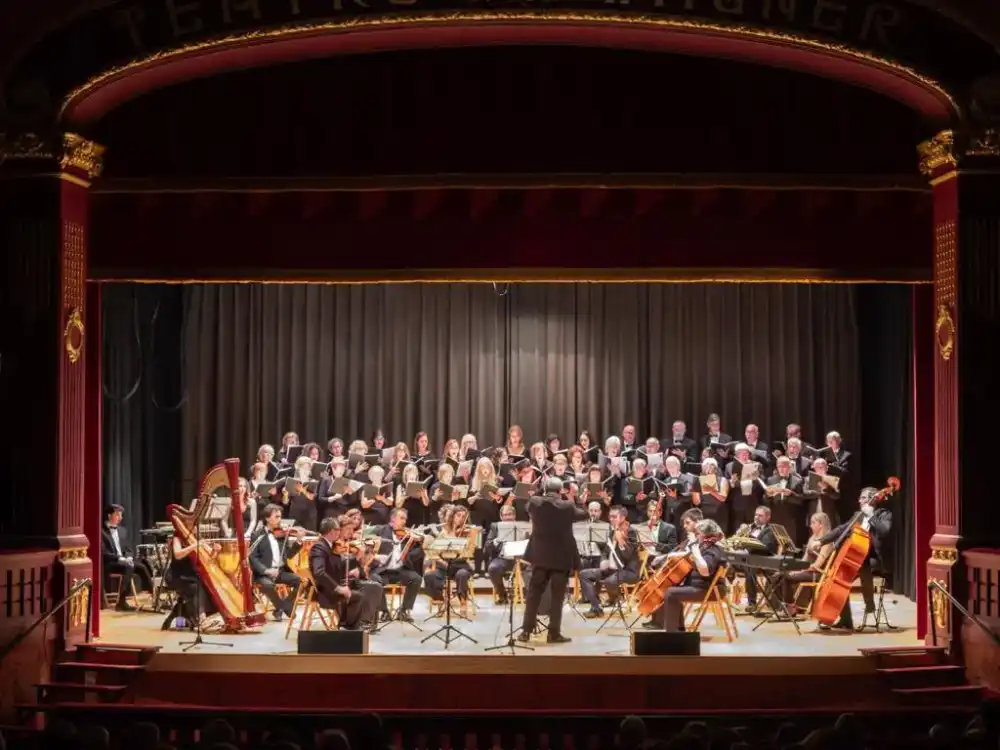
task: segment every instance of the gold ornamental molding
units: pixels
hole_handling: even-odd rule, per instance
[[[61,177],[89,187],[89,181],[99,176],[103,168],[104,147],[75,133],[48,135],[28,132],[20,133],[0,132],[0,167],[8,164],[51,163],[59,169]]]
[[[935,326],[935,334],[940,357],[946,362],[950,359],[954,350],[956,328],[947,305],[941,303],[938,308],[938,314]]]
[[[88,615],[88,611],[90,607],[90,589],[86,587],[82,587],[71,599],[69,605],[68,621],[67,624],[70,629],[75,629],[85,625]]]
[[[68,317],[64,332],[64,344],[66,353],[71,364],[75,364],[79,361],[83,350],[85,330],[82,318],[82,314],[80,308],[73,308]]]
[[[936,563],[956,563],[958,560],[958,552],[955,548],[945,547],[932,547],[931,552],[931,560]]]
[[[935,624],[938,629],[946,631],[948,626],[948,619],[949,601],[947,595],[935,585],[932,589],[931,600],[931,609]],[[937,583],[942,587],[946,587],[946,582],[940,579],[932,578],[931,580]]]
[[[941,83],[898,61],[843,44],[823,41],[806,35],[766,29],[748,24],[725,24],[699,20],[642,13],[619,15],[597,11],[558,11],[525,8],[508,10],[447,11],[428,13],[373,15],[310,23],[289,24],[278,28],[260,29],[212,38],[157,52],[102,72],[71,91],[63,101],[59,117],[64,118],[69,108],[106,83],[133,74],[144,68],[156,66],[187,56],[300,37],[356,31],[427,26],[447,26],[463,23],[486,24],[520,23],[601,25],[607,27],[641,27],[702,33],[797,48],[840,57],[883,70],[921,86],[941,98],[956,114],[961,111],[956,100]]]
[[[58,550],[58,560],[62,562],[66,562],[83,559],[87,558],[88,547],[85,546],[81,547],[69,547]]]
[[[958,134],[952,130],[945,130],[918,145],[919,167],[922,174],[933,178],[932,185],[937,180],[943,181],[948,173],[957,170],[965,159],[1000,159],[1000,130],[992,127]]]

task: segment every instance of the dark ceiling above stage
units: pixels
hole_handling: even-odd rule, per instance
[[[509,172],[763,172],[796,174],[915,173],[915,143],[927,136],[912,111],[872,92],[801,74],[720,60],[601,49],[531,47],[413,51],[338,58],[235,73],[156,92],[128,104],[109,115],[94,134],[100,142],[113,145],[107,156],[106,177],[185,176],[281,176]]]

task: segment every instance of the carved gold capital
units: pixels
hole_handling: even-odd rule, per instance
[[[20,133],[0,132],[0,166],[41,162],[50,164],[62,172],[72,172],[77,179],[91,180],[100,175],[103,165],[104,147],[75,133],[56,134]]]
[[[87,558],[88,552],[88,547],[84,546],[82,547],[69,547],[60,549],[58,555],[58,560],[64,562]]]
[[[928,176],[932,176],[941,169],[956,167],[957,161],[954,149],[955,135],[953,130],[945,130],[940,132],[932,138],[918,145],[919,165],[921,173]]]
[[[949,361],[954,349],[956,328],[950,312],[946,304],[942,303],[938,305],[938,314],[935,326],[935,335],[939,350],[940,357],[945,361]],[[957,552],[955,552],[956,558],[957,560]],[[932,549],[932,553],[936,551]]]
[[[958,552],[956,548],[942,547],[932,547],[931,552],[931,561],[938,563],[945,563],[952,564],[958,562]]]
[[[103,156],[105,148],[94,142],[86,139],[79,135],[72,133],[63,134],[62,154],[60,160],[60,166],[62,170],[74,170],[84,173],[88,179],[93,179],[99,176],[103,168]]]
[[[932,590],[931,599],[931,610],[935,625],[938,629],[946,631],[948,626],[948,618],[949,602],[948,598],[944,592],[935,586]],[[936,582],[946,588],[946,582],[940,579],[932,578],[931,580]]]

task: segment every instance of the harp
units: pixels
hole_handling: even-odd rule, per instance
[[[264,615],[255,611],[247,549],[241,511],[233,506],[237,495],[239,476],[239,459],[228,459],[223,463],[215,466],[203,476],[197,499],[189,509],[176,504],[168,507],[168,514],[180,542],[186,547],[200,542],[194,559],[200,579],[224,620],[227,630],[240,631],[263,622]],[[229,497],[216,497],[215,492],[220,489],[228,490]],[[213,552],[212,545],[218,545],[221,551]]]

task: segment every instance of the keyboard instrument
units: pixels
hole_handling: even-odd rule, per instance
[[[778,555],[763,555],[750,553],[743,551],[733,551],[726,554],[730,563],[739,566],[762,570],[781,572],[788,572],[805,570],[809,567],[810,563],[795,557]]]

